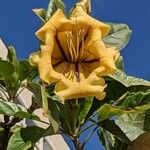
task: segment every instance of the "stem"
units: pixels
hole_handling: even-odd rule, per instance
[[[0,138],[0,150],[6,150],[8,141],[9,139],[9,133],[10,127],[7,126],[7,124],[9,121],[9,117],[5,115],[4,116],[4,122],[5,120],[4,130],[2,136]]]
[[[0,89],[0,90],[4,95],[7,100],[9,99],[9,98],[5,92],[4,93],[3,89]]]
[[[52,125],[50,123],[40,120],[39,121],[40,122],[48,125]]]
[[[99,113],[97,112],[95,113],[89,117],[87,119],[85,122],[86,123],[87,122],[93,118]]]
[[[73,139],[74,147],[75,145],[76,150],[83,150],[83,148],[79,140],[80,139],[76,137],[76,138]]]
[[[25,88],[24,86],[19,92],[15,94],[15,98],[16,98],[22,93]]]
[[[97,122],[96,122],[92,124],[79,132],[78,131],[78,136],[85,131],[97,124],[99,123]]]

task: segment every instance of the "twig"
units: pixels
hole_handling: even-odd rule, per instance
[[[99,113],[97,111],[96,113],[92,115],[88,118],[87,119],[85,122],[85,123],[92,119],[94,117]]]
[[[16,98],[22,93],[25,88],[24,86],[17,94],[16,92],[15,98]]]
[[[87,127],[79,132],[78,133],[77,135],[79,136],[79,135],[87,130],[95,125],[99,123],[99,122],[100,121],[96,122]]]
[[[9,98],[5,92],[1,89],[0,90],[2,92],[8,101]]]
[[[83,150],[83,148],[79,140],[80,139],[76,137],[76,138],[73,139],[73,141],[74,145],[77,150]]]

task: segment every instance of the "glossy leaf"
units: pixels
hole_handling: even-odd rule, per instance
[[[124,57],[120,56],[119,57],[116,61],[115,63],[117,68],[118,69],[124,71],[124,65],[123,58]]]
[[[144,92],[145,92],[150,89],[150,82],[142,79],[136,78],[131,76],[127,76],[123,71],[119,70],[116,70],[118,71],[114,74],[109,76],[110,77],[105,77],[105,79],[107,86],[105,89],[106,93],[106,97],[105,98],[101,103],[103,103],[104,104],[109,102],[110,103],[112,101],[116,101],[121,97],[127,92],[135,92],[135,93],[143,91]],[[118,89],[120,90],[115,90]]]
[[[87,115],[92,105],[92,101],[93,101],[92,97],[88,97],[87,99],[81,98],[82,99],[70,100],[66,101],[65,104],[63,104],[59,102],[57,102],[59,108],[60,114],[60,121],[62,128],[66,131],[64,132],[71,133],[77,133],[79,129],[79,128],[83,122],[84,122]]]
[[[8,52],[7,59],[13,64],[14,68],[14,73],[12,74],[11,75],[9,79],[7,79],[7,85],[10,90],[14,91],[18,90],[16,88],[18,87],[19,83],[19,72],[18,63],[17,59],[16,52],[15,48],[12,46],[8,46]]]
[[[17,60],[16,51],[14,47],[10,45],[9,47],[8,45],[8,52],[7,59],[13,64],[16,69],[17,65]]]
[[[130,76],[127,76],[123,71],[119,70],[116,70],[118,71],[114,74],[109,76],[112,78],[115,80],[116,80],[124,85],[125,87],[138,86],[140,85],[147,86],[150,88],[150,82],[142,79]]]
[[[9,141],[8,144],[7,150],[27,150],[32,147],[32,142],[30,141],[24,141],[21,136],[20,134],[20,130],[19,130],[15,132],[13,132],[15,133],[11,136]]]
[[[59,119],[61,126],[66,133],[70,133],[71,131],[71,127],[69,119],[69,114],[71,117],[71,114],[67,113],[70,111],[68,110],[66,105],[59,102],[59,101],[55,102],[57,103],[59,110]]]
[[[34,74],[35,68],[34,67],[30,65],[30,63],[26,60],[21,60],[21,62],[20,60],[18,64],[19,70],[19,77],[20,81],[22,81],[30,77],[31,75],[32,77],[33,72]]]
[[[62,9],[65,14],[66,10],[66,7],[64,3],[63,4],[62,0],[50,0],[50,3],[49,3],[46,15],[46,21],[50,18],[51,18],[53,14],[58,10],[56,9]]]
[[[107,78],[106,81],[107,86],[105,90],[106,92],[106,96],[104,100],[105,101],[101,101],[105,104],[107,102],[109,102],[113,100],[114,101],[118,100],[122,95],[126,93],[129,89],[124,86],[124,85],[117,81],[113,79],[109,78]],[[120,90],[115,90],[118,89]]]
[[[101,101],[97,100],[94,96],[93,101],[91,107],[86,117],[86,119],[87,119],[93,115],[95,111],[96,113],[97,111],[100,107],[101,106],[104,104],[103,101]]]
[[[123,114],[134,113],[139,113],[144,111],[150,109],[150,105],[149,104],[141,106],[137,106],[133,108],[132,109],[127,107],[125,108],[126,107],[117,106],[113,106],[110,104],[104,104],[99,110],[99,121],[101,122],[105,120],[114,116],[119,116]]]
[[[150,90],[146,91],[148,92],[136,92],[138,93],[132,92],[128,92],[122,96],[119,100],[119,101],[117,105],[127,107],[133,108],[133,107],[145,105],[149,104],[150,106]]]
[[[102,128],[108,131],[115,136],[120,139],[120,140],[129,144],[130,142],[129,138],[128,138],[124,132],[120,129],[118,125],[117,126],[113,120],[106,120],[104,121],[103,122],[101,126]]]
[[[9,77],[13,74],[14,70],[14,67],[12,63],[4,60],[0,60],[0,79],[9,79]]]
[[[118,48],[120,50],[124,48],[127,44],[128,43],[131,36],[132,31],[131,31],[127,25],[123,24],[120,24],[106,23],[111,26],[111,30],[109,34],[103,39],[104,43],[108,45],[109,46],[114,46]]]
[[[48,104],[49,102],[48,107],[49,105],[48,110],[49,108],[47,116],[49,119],[52,126],[53,132],[56,133],[58,132],[60,127],[59,122],[59,110],[57,105],[55,101],[56,100],[50,99],[48,100]]]
[[[9,139],[7,150],[27,150],[33,146],[35,146],[33,145],[41,139],[39,138],[41,138],[47,135],[51,135],[52,134],[49,128],[48,129],[44,129],[36,126],[31,126],[29,127],[23,128],[16,130],[10,138],[10,141]]]
[[[13,102],[8,102],[0,100],[0,114],[6,115],[8,116],[12,116],[24,119],[25,118],[37,120],[39,121],[40,119],[39,117],[33,114],[28,113],[27,109],[24,107],[18,104],[12,103]]]
[[[40,18],[43,23],[45,23],[46,11],[46,10],[42,8],[37,8],[39,9],[32,9],[33,12]]]
[[[59,128],[58,112],[58,109],[56,104],[55,101],[52,100],[48,93],[47,93],[45,88],[39,84],[38,83],[28,82],[28,88],[34,95],[34,99],[37,104],[43,108],[44,112],[44,116],[48,118],[49,119],[53,129],[54,133],[58,132]]]
[[[64,116],[65,118],[64,119],[68,118],[67,119],[72,132],[75,133],[76,133],[76,130],[78,130],[79,124],[78,125],[78,120],[80,108],[80,106],[78,102],[78,99],[72,101],[70,100],[71,101],[66,101],[65,103],[65,107],[66,115]]]
[[[98,130],[98,134],[99,138],[106,150],[127,150],[128,144],[120,140],[114,135],[112,134],[108,131],[103,128],[100,128],[100,130]]]
[[[118,107],[113,106],[110,104],[104,104],[104,105],[100,107],[99,112],[99,121],[101,122],[114,116],[124,114],[122,113],[126,113],[129,112]]]
[[[115,150],[114,147],[115,143],[115,139],[113,135],[109,132],[106,130],[102,128],[101,127],[99,131],[98,129],[98,133],[97,131],[100,141],[101,141],[103,146],[104,146],[106,150]]]
[[[83,124],[82,123],[84,122],[85,118],[87,115],[92,105],[93,99],[93,97],[87,97],[85,98],[78,101],[78,102],[80,106],[79,117],[79,123]]]
[[[28,87],[27,87],[34,95],[34,99],[39,106],[44,107],[42,106],[46,104],[44,104],[45,102],[46,100],[47,102],[47,96],[48,96],[45,91],[43,87],[39,84],[34,82],[28,82]],[[49,105],[45,106],[45,107],[49,107],[47,106]]]
[[[144,125],[145,114],[143,113],[135,113],[137,112],[133,113],[124,114],[119,117],[117,117],[119,118],[115,120],[115,122],[121,129],[131,141],[135,140],[137,137],[143,133],[144,133],[143,129]]]

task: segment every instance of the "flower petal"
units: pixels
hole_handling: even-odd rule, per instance
[[[100,37],[101,35],[101,38],[105,37],[109,32],[110,30],[110,26],[107,25],[95,19],[87,14],[84,10],[82,6],[78,5],[74,10],[72,14],[71,20],[74,22],[77,22],[78,24],[79,30],[80,28],[85,29],[87,29],[88,26],[89,28],[92,27],[95,29],[99,29],[101,32]]]
[[[82,82],[77,83],[75,82],[71,82],[67,80],[60,80],[60,81],[56,83],[55,90],[55,94],[61,98],[59,99],[63,100],[61,101],[66,100],[80,98],[88,96],[95,96],[100,100],[102,100],[105,96],[105,92],[103,92],[105,87],[104,85],[104,81],[101,77],[101,79],[96,78],[96,79],[91,77],[91,78]],[[97,84],[100,83],[102,84]]]
[[[48,83],[52,83],[56,82],[61,79],[61,74],[54,71],[52,67],[51,62],[49,59],[42,57],[44,58],[41,58],[38,64],[39,71],[40,77],[42,80]]]
[[[66,18],[62,10],[60,9],[58,9],[54,14],[43,27],[39,29],[36,33],[36,35],[42,42],[46,43],[51,44],[51,37],[52,39],[55,35],[56,33],[56,29],[58,33],[58,31],[62,31],[72,29],[72,22],[70,20],[66,19]]]
[[[34,53],[30,55],[29,60],[30,63],[35,66],[38,66],[40,78],[44,81],[48,83],[52,83],[57,81],[60,80],[62,75],[54,71],[52,67],[51,60],[51,54],[49,50],[50,48],[47,46],[46,45],[42,45],[41,48],[43,50]]]

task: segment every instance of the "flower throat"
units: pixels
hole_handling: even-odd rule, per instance
[[[75,33],[74,35],[72,31],[67,31],[66,34],[67,42],[68,52],[70,57],[68,61],[73,62],[71,63],[76,63],[80,62],[80,58],[82,58],[84,50],[84,46],[85,34],[85,30],[83,29],[78,31],[76,27]]]

